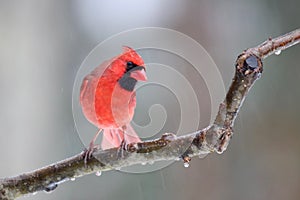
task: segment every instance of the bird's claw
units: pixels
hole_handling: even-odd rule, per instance
[[[124,141],[126,140],[123,140],[120,145],[119,149],[118,150],[118,155],[119,157],[124,158],[125,156],[125,154],[128,150],[128,144]]]
[[[87,149],[86,147],[83,154],[84,154],[84,162],[86,166],[87,162],[87,161],[91,159],[93,155],[92,154],[99,149],[99,145],[94,145],[92,146],[91,146]]]

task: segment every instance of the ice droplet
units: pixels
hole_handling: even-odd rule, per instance
[[[184,162],[184,167],[187,168],[188,168],[190,164],[188,162]]]
[[[142,162],[141,165],[146,165],[147,163],[146,162]]]
[[[102,172],[103,171],[97,171],[95,175],[97,176],[101,176]]]
[[[45,187],[44,191],[48,193],[53,191],[53,190],[57,188],[58,185],[54,182],[51,182],[50,184]]]
[[[201,159],[205,158],[208,154],[206,153],[203,154],[200,154],[198,157]]]
[[[277,50],[276,52],[275,50],[275,55],[280,55],[281,54],[281,50]]]
[[[180,158],[178,157],[174,159],[176,160],[174,161],[180,161]]]
[[[121,170],[121,167],[117,167],[114,169],[118,170]]]
[[[258,61],[256,57],[252,55],[253,56],[249,56],[245,61],[244,64],[247,70],[248,69],[253,70],[257,68],[259,66]]]
[[[76,180],[75,177],[70,178],[71,181],[75,181]]]
[[[37,194],[39,192],[33,192],[32,194],[33,196]]]
[[[154,164],[154,161],[149,161],[150,166],[151,165]]]

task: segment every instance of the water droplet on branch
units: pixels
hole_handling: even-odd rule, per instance
[[[154,164],[154,161],[149,161],[150,166],[151,165]]]
[[[208,154],[209,153],[203,153],[205,154],[200,154],[198,157],[201,159],[205,158]]]
[[[44,191],[48,193],[51,192],[56,189],[58,185],[56,183],[52,182],[50,184],[45,187]]]
[[[103,171],[97,171],[95,175],[97,176],[101,176],[102,172]]]
[[[191,165],[187,162],[184,162],[184,167],[187,168]]]
[[[275,55],[280,55],[281,54],[281,50],[277,50],[276,52],[275,50]]]
[[[247,69],[253,70],[257,68],[259,66],[257,58],[254,56],[252,55],[250,56],[245,60],[244,65],[246,68]]]

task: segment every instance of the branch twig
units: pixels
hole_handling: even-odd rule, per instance
[[[275,52],[279,52],[300,42],[300,28],[294,31],[274,39],[269,39],[256,47],[245,50],[236,60],[236,70],[235,75],[225,99],[224,102],[220,104],[219,111],[213,124],[206,128],[184,136],[177,137],[172,133],[165,134],[159,139],[128,145],[129,151],[120,154],[120,149],[115,148],[103,151],[97,151],[93,153],[93,157],[85,165],[84,160],[84,152],[72,157],[31,172],[8,178],[0,179],[0,200],[11,200],[26,194],[33,193],[40,191],[52,191],[61,183],[69,180],[73,178],[82,176],[99,171],[106,171],[132,165],[163,160],[173,160],[178,158],[182,158],[184,162],[189,162],[191,157],[206,154],[213,152],[222,153],[226,148],[233,134],[233,129],[234,121],[245,98],[248,92],[254,83],[261,75],[263,68],[262,60]]]

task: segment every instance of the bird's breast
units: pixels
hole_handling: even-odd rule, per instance
[[[115,80],[109,80],[105,77],[99,80],[97,87],[95,91],[95,99],[94,103],[95,109],[95,115],[97,119],[97,126],[100,128],[114,128],[121,127],[129,123],[132,119],[134,114],[134,110],[136,105],[136,96],[134,91],[128,91],[121,87],[119,83]]]

